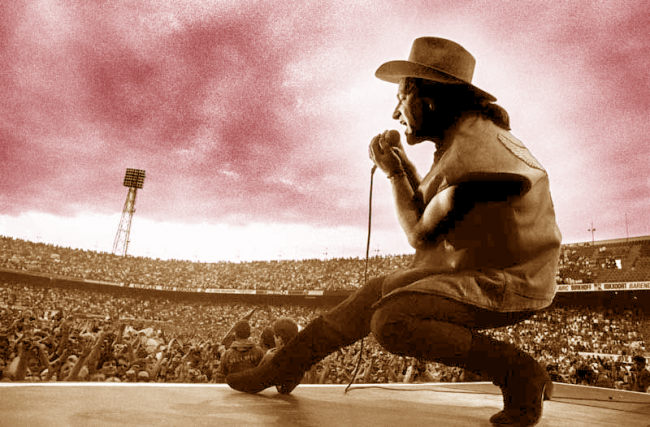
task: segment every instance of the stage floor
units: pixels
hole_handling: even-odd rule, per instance
[[[226,385],[201,385],[118,383],[0,383],[0,426],[84,426],[263,426],[268,427],[379,426],[490,426],[489,417],[503,408],[500,390],[490,383],[466,383],[355,385],[346,393],[343,385],[300,385],[291,395],[281,395],[270,388],[255,396],[234,391]],[[556,384],[554,400],[545,402],[543,420],[537,425],[542,427],[615,426],[650,427],[650,394],[560,384]]]

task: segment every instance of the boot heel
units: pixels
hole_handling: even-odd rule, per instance
[[[554,386],[553,382],[549,380],[546,384],[545,387],[543,395],[543,400],[547,401],[551,401],[554,391]]]

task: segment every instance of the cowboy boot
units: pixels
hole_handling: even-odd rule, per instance
[[[503,397],[504,405],[504,410],[501,411],[495,414],[489,419],[492,424],[503,426],[514,425],[508,416],[508,412],[506,408],[511,407],[511,398],[507,391],[505,387],[495,382],[492,383],[497,386],[501,389]],[[551,379],[551,378],[547,376],[547,382],[546,382],[543,394],[543,400],[546,401],[551,400],[554,392],[554,384]]]
[[[517,422],[509,416],[506,408],[510,405],[511,399],[507,393],[506,394],[506,389],[500,386],[503,395],[504,405],[504,410],[501,411],[495,414],[490,418],[490,422],[495,425],[500,426],[518,426]],[[551,400],[553,393],[554,389],[554,385],[550,378],[547,382],[543,391],[543,401]],[[495,383],[498,387],[500,385]],[[541,412],[540,417],[541,419]]]
[[[283,347],[275,353],[271,359],[262,365],[240,372],[228,375],[225,379],[229,386],[236,390],[254,394],[260,392],[269,387],[276,386],[279,393],[286,394],[290,393],[301,381],[304,374],[310,367],[332,352],[348,344],[347,339],[328,325],[322,317],[318,317],[309,324]]]
[[[502,391],[504,399],[504,409],[490,418],[490,422],[498,426],[529,427],[536,425],[542,417],[543,400],[550,400],[553,389],[553,384],[545,369],[529,355],[518,349],[514,345],[504,342],[497,341],[485,336],[474,334],[471,347],[467,357],[455,358],[441,360],[442,362],[464,367],[469,370],[485,372]]]
[[[460,367],[473,372],[485,373],[502,391],[504,400],[504,409],[491,417],[490,421],[497,426],[526,427],[534,426],[541,418],[544,400],[550,400],[553,385],[546,371],[534,359],[511,344],[498,341],[476,333],[468,333],[464,340],[462,327],[437,321],[425,320],[409,327],[395,323],[381,328],[375,325],[376,336],[395,353],[440,362],[446,365]],[[385,336],[400,336],[397,341],[383,340]]]

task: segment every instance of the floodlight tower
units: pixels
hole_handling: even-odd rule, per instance
[[[142,189],[145,177],[145,170],[127,168],[124,180],[123,185],[129,189],[117,233],[115,239],[113,249],[113,254],[117,255],[126,256],[129,240],[131,224],[136,202],[137,189]]]

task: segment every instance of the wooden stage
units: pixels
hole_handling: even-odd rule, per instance
[[[500,390],[490,383],[476,383],[353,385],[346,394],[344,385],[300,385],[291,395],[281,395],[269,388],[256,396],[234,391],[226,385],[197,385],[122,383],[0,383],[0,426],[79,426],[266,426],[276,427],[298,426],[303,427],[336,426],[430,426],[490,426],[489,417],[503,408]],[[554,400],[545,402],[543,419],[537,426],[571,427],[586,426],[608,426],[650,427],[650,394],[560,384],[556,384]]]

